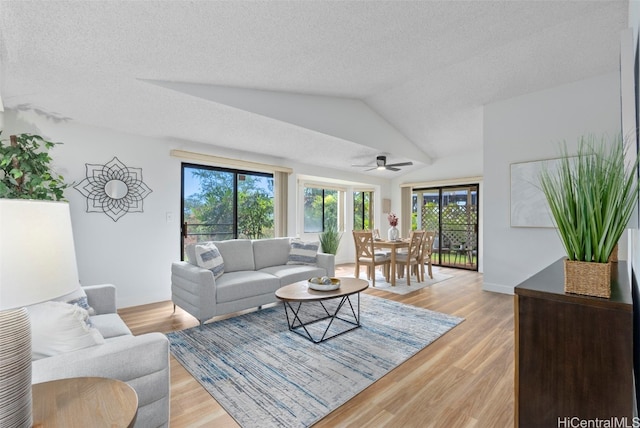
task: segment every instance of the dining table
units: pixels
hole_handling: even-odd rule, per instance
[[[403,248],[408,248],[410,243],[409,239],[388,240],[376,239],[373,244],[374,249],[391,249],[391,261],[390,282],[392,286],[396,286],[396,258],[397,250]]]

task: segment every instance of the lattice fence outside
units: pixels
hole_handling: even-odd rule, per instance
[[[421,219],[421,229],[429,231],[437,231],[439,227],[439,205],[430,204],[426,204],[422,206]]]
[[[467,248],[475,247],[477,239],[475,231],[478,219],[478,213],[477,206],[473,205],[465,205],[463,206],[452,204],[442,208],[442,229],[443,243],[442,248],[463,245]],[[438,230],[439,226],[439,206],[432,204],[425,204],[422,208],[422,216],[421,227],[425,230]]]

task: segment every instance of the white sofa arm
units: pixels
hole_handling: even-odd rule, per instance
[[[172,299],[173,303],[192,315],[202,323],[215,315],[216,303],[216,286],[215,279],[211,271],[191,264],[187,262],[181,261],[172,263],[171,272],[171,285]]]
[[[104,284],[100,285],[95,285],[82,287],[87,295],[87,299],[90,306],[95,309],[97,315],[103,314],[116,313],[116,287],[111,284]]]
[[[170,386],[169,343],[167,337],[160,333],[151,333],[138,336],[125,336],[108,341],[104,344],[37,360],[32,362],[32,383],[39,383],[52,380],[82,376],[113,378],[127,383],[137,392],[139,409],[136,426],[158,427],[168,424],[170,401]]]
[[[333,254],[323,253],[318,253],[316,258],[318,267],[324,268],[327,272],[327,276],[331,277],[335,275],[335,257]]]

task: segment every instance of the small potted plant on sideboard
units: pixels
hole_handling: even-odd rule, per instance
[[[569,155],[566,142],[561,149],[561,156],[556,164],[558,168],[543,167],[539,176],[542,190],[548,202],[559,235],[566,252],[565,268],[565,292],[606,298],[610,298],[611,264],[609,258],[628,224],[637,202],[638,184],[636,177],[638,165],[638,157],[635,153],[635,147],[631,147],[620,135],[611,138],[589,135],[579,138],[577,154]],[[628,150],[634,150],[631,162],[627,158]]]

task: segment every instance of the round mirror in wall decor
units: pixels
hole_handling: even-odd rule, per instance
[[[115,157],[106,164],[86,164],[86,177],[73,187],[87,198],[86,212],[97,212],[106,214],[115,222],[127,213],[134,212],[143,212],[143,201],[152,191],[143,181],[141,168],[128,167]]]
[[[121,180],[115,179],[111,180],[105,184],[105,194],[112,199],[121,199],[127,196],[128,192],[128,187],[126,183]]]

